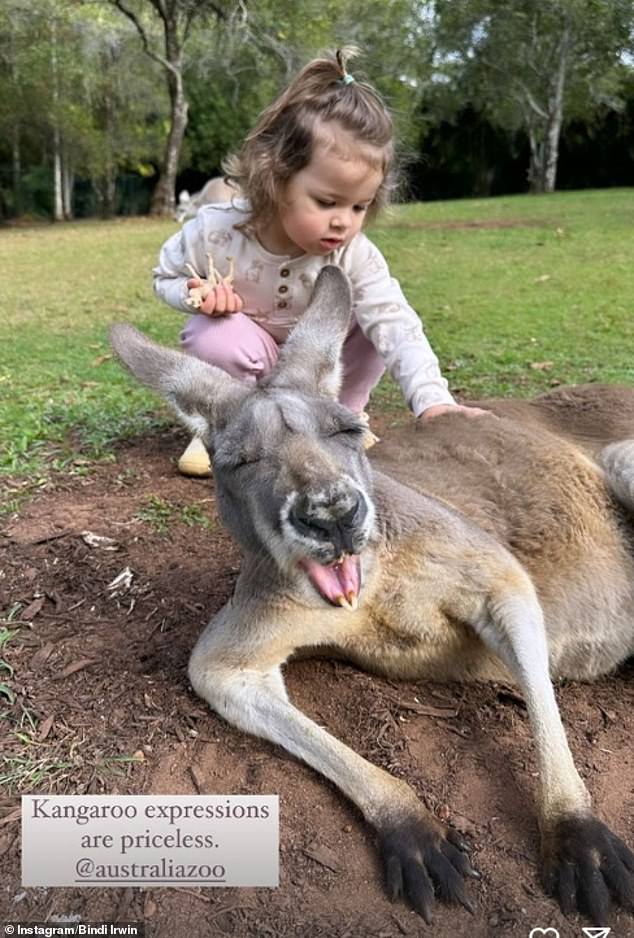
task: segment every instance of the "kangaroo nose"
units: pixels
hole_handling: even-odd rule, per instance
[[[309,496],[300,497],[291,510],[289,517],[291,522],[300,534],[324,542],[331,542],[338,557],[343,552],[353,553],[353,539],[368,511],[364,500],[359,492],[353,492],[343,501],[336,502],[330,505],[314,504]]]

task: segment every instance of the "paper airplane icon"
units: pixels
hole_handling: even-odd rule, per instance
[[[589,938],[607,938],[611,931],[611,927],[584,927],[582,930],[584,934]]]

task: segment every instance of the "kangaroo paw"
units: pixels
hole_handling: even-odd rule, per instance
[[[481,878],[473,868],[466,853],[466,845],[454,831],[444,829],[431,818],[424,815],[406,819],[395,824],[387,824],[379,832],[381,850],[384,863],[387,892],[392,902],[401,897],[405,898],[423,918],[428,925],[431,921],[432,909],[435,896],[445,902],[460,904],[470,912],[475,911],[465,889],[465,877]]]
[[[593,816],[569,815],[560,819],[543,837],[543,881],[546,891],[557,899],[564,915],[579,911],[598,926],[607,925],[611,900],[625,908],[634,911],[634,853],[603,823]]]

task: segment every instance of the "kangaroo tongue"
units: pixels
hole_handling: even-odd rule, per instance
[[[345,555],[342,560],[330,565],[322,565],[310,558],[305,558],[299,563],[306,571],[311,581],[320,594],[330,603],[352,609],[356,608],[360,584],[359,561],[357,556],[351,555]]]

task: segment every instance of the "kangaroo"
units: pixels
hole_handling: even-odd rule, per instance
[[[466,880],[476,876],[462,838],[433,819],[407,784],[368,762],[300,712],[288,699],[280,666],[295,654],[333,649],[361,667],[392,678],[461,681],[500,680],[514,682],[524,695],[534,737],[539,771],[537,801],[543,882],[565,913],[582,912],[599,926],[607,921],[611,902],[634,909],[634,853],[596,816],[571,754],[550,681],[565,678],[590,680],[612,670],[634,652],[634,438],[634,391],[592,387],[552,393],[533,402],[487,402],[493,413],[472,420],[459,413],[444,415],[412,433],[412,459],[390,464],[389,450],[371,467],[364,448],[365,422],[337,402],[341,349],[351,313],[350,287],[338,267],[326,267],[317,279],[310,306],[282,348],[276,368],[255,386],[248,386],[204,362],[154,344],[129,325],[114,326],[111,341],[118,356],[139,380],[164,395],[191,432],[199,434],[211,451],[219,512],[242,549],[242,564],[232,597],[204,630],[191,655],[189,675],[193,687],[228,723],[278,744],[330,779],[356,804],[378,836],[389,897],[406,899],[429,923],[435,898],[473,909]]]
[[[191,195],[187,190],[183,190],[179,193],[177,206],[174,218],[180,223],[195,217],[199,209],[205,204],[231,202],[232,198],[240,195],[239,189],[227,183],[223,177],[213,177],[207,181],[201,190]]]

